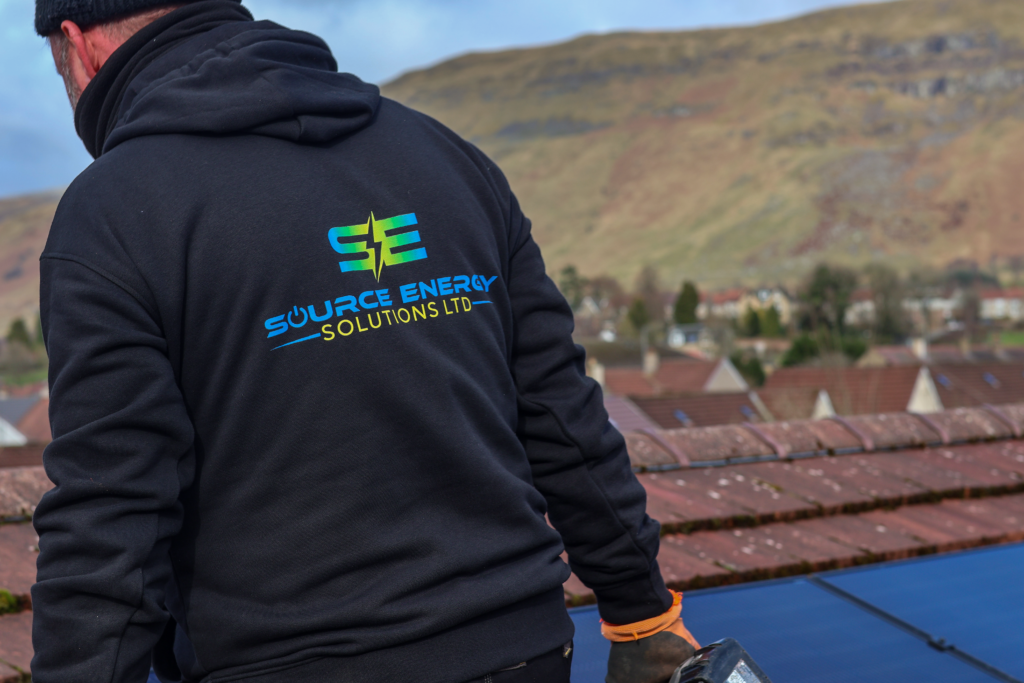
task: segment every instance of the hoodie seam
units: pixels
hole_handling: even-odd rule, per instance
[[[134,288],[115,276],[101,268],[79,257],[73,255],[60,253],[45,253],[40,257],[40,261],[47,259],[75,263],[86,268],[107,280],[128,294],[139,303],[154,320],[156,320],[155,312],[144,298]]]

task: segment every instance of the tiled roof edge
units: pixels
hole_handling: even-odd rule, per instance
[[[659,471],[691,467],[708,467],[769,460],[792,459],[830,454],[886,451],[987,441],[1019,439],[1024,432],[1024,403],[953,409],[930,414],[896,413],[782,422],[650,430],[628,435],[627,441],[634,472]],[[835,429],[825,428],[824,422],[831,422]]]

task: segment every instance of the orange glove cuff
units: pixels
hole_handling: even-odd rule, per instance
[[[671,627],[680,619],[682,607],[682,592],[670,591],[673,596],[673,603],[669,610],[661,615],[631,624],[621,625],[615,625],[602,621],[601,626],[602,635],[612,642],[629,642],[654,635]]]

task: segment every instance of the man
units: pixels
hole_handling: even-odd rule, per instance
[[[75,111],[76,129],[96,161],[66,190],[42,258],[41,312],[50,360],[52,442],[44,458],[55,487],[40,503],[34,520],[41,540],[34,594],[35,683],[143,682],[153,664],[162,680],[207,681],[567,681],[573,632],[560,589],[570,570],[559,558],[564,545],[576,574],[595,591],[613,648],[608,679],[617,683],[661,682],[693,649],[657,567],[658,525],[646,516],[644,492],[630,471],[623,439],[608,423],[598,386],[583,376],[583,352],[571,342],[572,314],[550,280],[523,214],[500,171],[480,152],[435,121],[379,96],[377,88],[341,73],[321,39],[253,18],[234,0],[207,0],[168,7],[148,0],[37,0],[36,30],[49,39]]]

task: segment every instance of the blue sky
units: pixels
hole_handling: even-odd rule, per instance
[[[255,16],[319,34],[331,45],[341,68],[372,82],[384,82],[405,71],[420,68],[466,52],[551,43],[588,33],[636,29],[670,30],[759,23],[787,18],[823,8],[853,3],[848,0],[577,0],[337,0],[243,0]],[[72,113],[46,46],[33,30],[33,3],[29,0],[0,0],[0,63],[7,65],[0,72],[0,197],[66,185],[91,161],[74,132]]]

